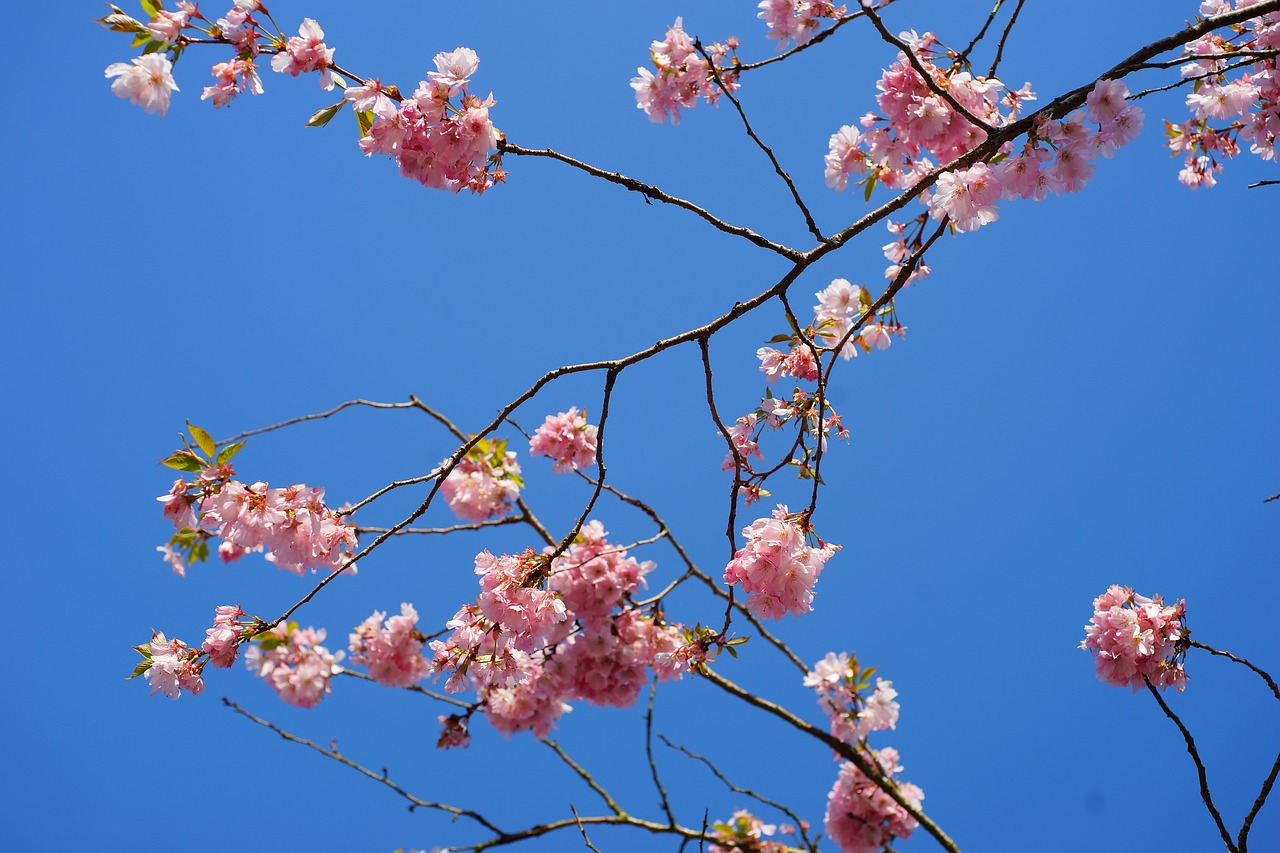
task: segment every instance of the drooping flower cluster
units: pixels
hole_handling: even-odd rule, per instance
[[[816,545],[809,545],[809,538],[812,532],[804,515],[792,515],[785,505],[779,505],[770,518],[759,519],[741,531],[747,541],[725,568],[724,579],[728,585],[740,584],[748,595],[746,606],[754,615],[778,620],[788,613],[799,616],[812,610],[813,589],[827,560],[841,546],[825,543],[815,537]]]
[[[347,89],[346,99],[355,102],[357,111],[371,115],[371,124],[358,143],[366,155],[385,154],[397,162],[402,175],[426,186],[458,192],[464,189],[480,194],[505,178],[496,149],[502,135],[489,119],[489,108],[496,104],[492,96],[482,99],[467,92],[468,81],[480,64],[476,52],[461,46],[451,52],[437,54],[433,60],[437,70],[430,72],[410,97],[402,99],[397,107],[378,84]]]
[[[815,33],[822,19],[837,19],[843,16],[846,10],[844,6],[836,7],[827,0],[761,0],[757,7],[760,11],[756,15],[768,25],[767,37],[776,40],[779,53],[791,42],[800,45],[807,44]]]
[[[324,44],[324,32],[313,18],[305,18],[299,28],[299,35],[288,38],[284,46],[271,60],[273,70],[296,77],[303,73],[320,72],[319,82],[322,89],[329,90],[334,86],[334,76],[332,72],[334,49]]]
[[[1179,645],[1188,635],[1183,623],[1185,616],[1185,601],[1166,607],[1159,595],[1149,598],[1137,594],[1131,589],[1115,585],[1093,601],[1094,613],[1080,648],[1093,651],[1098,679],[1114,686],[1130,686],[1135,692],[1149,682],[1162,689],[1174,685],[1180,692],[1185,688],[1187,676],[1182,663],[1183,651]]]
[[[176,480],[169,493],[160,497],[164,516],[173,522],[177,533],[161,550],[177,574],[184,574],[186,558],[202,559],[207,553],[206,539],[214,535],[224,540],[218,551],[224,561],[232,561],[249,552],[265,552],[266,559],[278,567],[301,574],[307,570],[336,569],[348,561],[357,548],[355,529],[324,504],[324,489],[300,484],[272,490],[264,481],[247,485],[232,478],[234,472],[226,465],[205,468],[194,481]]]
[[[624,707],[634,704],[652,669],[661,679],[677,677],[689,667],[674,654],[686,643],[679,629],[624,605],[653,565],[639,562],[606,541],[606,532],[597,520],[585,524],[577,540],[555,560],[528,550],[518,557],[494,557],[486,552],[477,557],[477,573],[481,575],[481,593],[476,603],[464,606],[447,625],[454,632],[446,640],[432,642],[432,673],[449,677],[445,689],[455,692],[472,686],[491,725],[506,734],[529,730],[543,737],[574,700],[584,699],[594,704]],[[450,719],[440,745],[465,745],[465,723]]]
[[[405,687],[420,681],[426,673],[427,664],[422,655],[425,638],[417,628],[418,613],[409,603],[402,603],[400,615],[387,618],[385,612],[376,611],[349,635],[349,648],[352,662],[366,666],[374,682],[391,687]]]
[[[837,781],[830,793],[825,820],[826,833],[844,853],[871,853],[882,849],[896,838],[907,838],[918,825],[914,818],[851,762],[844,762],[841,767]],[[894,777],[902,771],[897,750],[887,747],[880,750],[867,750],[876,761],[885,778],[895,782],[898,792],[917,809],[924,798],[922,790],[914,784],[895,781]]]
[[[1280,49],[1280,13],[1271,12],[1238,24],[1230,37],[1210,32],[1183,48],[1189,62],[1180,69],[1184,78],[1196,80],[1193,90],[1185,99],[1193,118],[1177,126],[1166,122],[1169,149],[1175,154],[1184,154],[1184,165],[1178,179],[1193,190],[1202,186],[1211,187],[1216,183],[1215,174],[1222,170],[1222,161],[1235,156],[1246,142],[1250,152],[1265,160],[1276,161],[1280,129],[1280,77],[1276,56],[1256,53]],[[1231,0],[1207,0],[1200,4],[1200,16],[1209,17],[1233,10]],[[1250,0],[1235,0],[1235,10],[1254,5]],[[1226,123],[1214,127],[1213,119]],[[1233,71],[1240,72],[1236,77],[1227,76]]]
[[[530,454],[550,457],[554,461],[553,472],[560,473],[586,468],[595,463],[598,431],[596,426],[587,423],[585,413],[579,413],[577,407],[572,407],[566,412],[547,416],[544,422],[535,432],[530,443]]]
[[[150,643],[135,647],[145,658],[131,677],[144,674],[152,689],[152,694],[159,692],[171,699],[177,699],[183,689],[195,695],[204,691],[204,684],[201,672],[203,664],[198,662],[199,652],[176,638],[168,640],[163,633],[155,632]]]
[[[767,824],[746,810],[737,810],[728,821],[719,821],[708,827],[709,835],[715,841],[706,848],[712,853],[772,853],[785,849],[785,845],[766,839],[775,835],[780,829],[776,824]],[[794,827],[782,827],[782,832],[794,831]]]
[[[458,693],[470,684],[474,686],[494,684],[511,685],[526,680],[523,657],[549,643],[562,639],[569,626],[565,605],[555,593],[544,588],[549,560],[527,548],[520,556],[503,555],[497,558],[486,549],[475,558],[475,571],[480,577],[481,592],[475,604],[464,605],[446,625],[454,631],[445,641],[432,641],[432,671],[437,676],[448,673],[446,690]]]
[[[722,85],[731,93],[737,89],[737,40],[731,37],[725,44],[717,43],[705,48],[712,64],[708,63],[698,52],[693,41],[683,29],[681,18],[677,18],[662,41],[654,41],[650,47],[650,56],[657,74],[643,67],[637,69],[639,75],[631,80],[639,109],[643,110],[652,122],[679,124],[681,109],[694,109],[700,96],[714,106],[721,93],[721,88],[716,83],[711,70],[713,64]]]
[[[523,483],[520,466],[515,453],[506,451],[507,442],[503,440],[491,441],[486,439],[477,443],[458,464],[441,485],[441,491],[453,512],[463,519],[478,522],[502,515],[510,511],[518,497]]]
[[[245,652],[245,665],[268,683],[286,703],[302,708],[312,708],[331,690],[329,682],[332,675],[339,670],[338,664],[344,656],[344,652],[331,653],[321,644],[327,635],[325,629],[299,628],[296,623],[288,622],[258,636]]]

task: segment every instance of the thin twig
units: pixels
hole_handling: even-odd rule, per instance
[[[1269,774],[1264,781],[1259,794],[1243,821],[1237,840],[1239,853],[1246,853],[1247,847],[1247,837],[1253,821],[1268,797],[1274,783],[1280,771],[1280,753],[1273,764]]]
[[[602,853],[599,849],[594,846],[590,840],[585,827],[579,814],[574,806],[570,804],[571,811],[573,812],[575,819],[580,830],[585,844],[587,848],[595,853]]]
[[[249,430],[215,443],[219,446],[230,444],[254,436],[284,428],[296,424],[319,419],[324,419],[336,414],[347,408],[354,406],[363,406],[381,409],[399,409],[413,407],[413,402],[384,403],[359,399],[344,402],[327,411],[293,418],[265,427]]]
[[[651,681],[650,693],[645,718],[645,746],[652,779],[660,797],[663,809],[670,823],[673,827],[677,822],[670,804],[666,790],[662,783],[652,749],[653,723],[653,715],[657,686],[657,678],[656,673]]]
[[[1004,0],[996,0],[994,5],[985,22],[979,31],[964,49],[957,55],[957,60],[967,60],[969,55],[977,45],[985,36],[990,26],[994,21],[1000,9],[1003,4]]]
[[[746,133],[768,158],[776,173],[785,183],[804,218],[809,231],[820,243],[825,239],[789,174],[783,169],[771,148],[762,141],[752,127],[739,100],[724,82],[713,60],[699,41],[695,39],[694,47],[704,59],[716,85],[735,108],[741,120]]]
[[[847,24],[866,15],[865,10],[848,14],[837,20],[832,26],[813,36],[809,41],[770,58],[740,65],[736,69],[740,74],[779,62],[821,43]],[[895,0],[883,0],[878,7],[885,8]]]
[[[436,692],[413,683],[400,689],[425,695],[436,700],[454,705],[467,710],[474,710],[477,705],[445,695]],[[372,677],[364,673],[348,669],[342,668],[335,674],[351,677],[372,683],[376,683]]]
[[[1188,644],[1192,647],[1206,651],[1214,655],[1225,657],[1232,661],[1245,666],[1260,676],[1266,683],[1277,700],[1280,700],[1280,689],[1275,681],[1268,673],[1247,660],[1223,650],[1219,650],[1199,642],[1192,640]]]
[[[552,149],[533,149],[521,147],[504,139],[499,141],[499,152],[524,156],[547,157],[558,161],[596,177],[639,193],[648,198],[688,210],[722,232],[741,237],[758,246],[774,252],[794,261],[800,258],[801,253],[794,249],[772,241],[743,226],[733,225],[720,219],[692,202],[671,195],[656,187],[616,172],[609,172],[558,152]]]
[[[288,741],[305,746],[327,757],[353,769],[391,789],[409,802],[411,810],[421,807],[447,812],[455,817],[467,817],[489,830],[500,835],[504,834],[498,827],[476,812],[447,805],[423,800],[411,794],[390,780],[385,770],[381,773],[377,773],[353,761],[340,753],[334,744],[332,749],[326,749],[309,740],[294,735],[274,724],[247,711],[226,697],[222,697],[222,702],[239,714],[256,723],[269,729]]]
[[[1017,4],[999,40],[996,53],[987,75],[989,77],[994,77],[997,68],[1002,60],[1003,53],[1007,40],[1023,6],[1025,0],[1018,0]]]
[[[585,783],[603,799],[608,808],[616,815],[626,814],[608,792],[596,782],[594,778],[580,765],[569,756],[557,742],[545,737],[542,742],[552,749],[562,760],[582,778]]]
[[[1196,766],[1201,796],[1218,829],[1229,853],[1239,853],[1228,832],[1210,794],[1205,767],[1199,755],[1192,735],[1177,715],[1166,703],[1158,690],[1144,677],[1145,684],[1164,712],[1176,725],[1183,737],[1188,751]]]
[[[816,846],[809,838],[805,828],[806,824],[794,811],[782,804],[752,790],[740,787],[734,784],[707,758],[667,739],[663,734],[657,735],[668,747],[676,750],[702,763],[727,787],[732,791],[752,798],[787,815],[798,829],[806,846],[811,850],[816,850]]]

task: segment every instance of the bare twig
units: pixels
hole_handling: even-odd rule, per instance
[[[327,411],[298,417],[265,427],[249,430],[215,443],[219,446],[230,444],[251,437],[280,429],[303,422],[331,417],[347,408],[355,406],[362,406],[380,409],[398,409],[409,408],[413,406],[412,402],[385,403],[358,399],[344,402]]]
[[[579,829],[581,832],[586,847],[594,853],[601,853],[601,851],[591,842],[581,818],[575,807],[571,803],[570,808],[573,813]]]
[[[865,11],[858,11],[842,17],[831,26],[817,34],[804,44],[798,45],[784,52],[772,57],[754,62],[741,64],[736,69],[739,73],[743,73],[785,60],[824,41],[847,24],[866,15]],[[883,0],[878,7],[884,8],[891,4],[894,0]]]
[[[663,809],[668,818],[670,824],[674,826],[677,822],[670,804],[668,796],[659,774],[652,747],[653,725],[653,715],[657,686],[656,673],[651,682],[645,721],[645,746],[652,779],[659,794]]]
[[[1218,829],[1229,853],[1240,853],[1233,842],[1213,801],[1209,789],[1205,767],[1199,755],[1192,735],[1180,719],[1166,703],[1158,690],[1144,677],[1146,686],[1166,715],[1174,722],[1184,738],[1188,751],[1196,766],[1201,796]]]
[[[607,790],[600,786],[586,770],[569,756],[557,742],[545,737],[542,742],[552,749],[585,783],[603,799],[607,807],[616,815],[622,815],[625,813],[614,800]]]
[[[1280,701],[1280,689],[1275,681],[1268,673],[1247,660],[1223,650],[1219,650],[1199,642],[1192,640],[1188,643],[1192,647],[1206,651],[1214,655],[1225,657],[1248,668],[1260,676],[1266,683],[1276,699]]]
[[[1002,59],[1004,49],[1008,38],[1022,8],[1025,0],[1018,0],[1017,4],[998,42],[996,53],[987,75],[989,77],[993,77]]]

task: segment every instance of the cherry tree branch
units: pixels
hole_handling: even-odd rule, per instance
[[[474,710],[477,705],[442,694],[436,692],[416,684],[411,684],[399,689],[424,695],[436,700],[457,706],[467,710]],[[376,683],[371,676],[343,667],[335,674],[354,678],[371,683]]]
[[[1192,647],[1207,651],[1213,655],[1225,657],[1250,669],[1260,676],[1268,686],[1275,698],[1280,702],[1280,688],[1272,677],[1265,671],[1245,659],[1236,656],[1226,651],[1216,649],[1202,643],[1193,640],[1188,643]]]
[[[750,63],[739,64],[736,69],[740,74],[779,62],[804,51],[821,43],[847,24],[866,15],[865,9],[843,16],[831,26],[815,35],[807,42],[796,46],[784,52],[769,58]],[[895,0],[881,0],[878,8],[884,8],[890,5]]]
[[[521,147],[501,138],[498,150],[503,153],[509,153],[519,156],[546,157],[556,160],[593,176],[624,187],[629,190],[641,193],[644,197],[688,210],[722,232],[741,237],[758,246],[774,252],[794,261],[800,258],[801,253],[794,249],[772,241],[743,226],[733,225],[718,218],[692,202],[673,196],[657,188],[616,172],[610,172],[550,149],[533,149]]]
[[[215,442],[219,447],[237,442],[253,436],[270,432],[300,423],[320,419],[326,419],[350,407],[357,406],[362,406],[380,409],[399,409],[410,408],[414,406],[414,402],[404,402],[386,403],[359,399],[355,399],[344,402],[326,411],[297,417],[272,425],[246,431],[226,439]]]
[[[1003,57],[1003,52],[1009,36],[1017,20],[1025,0],[1018,0],[1014,10],[1002,33],[997,45],[996,53],[987,75],[989,77],[993,77]]]
[[[825,731],[796,716],[786,709],[744,689],[703,664],[696,670],[698,674],[727,693],[784,721],[797,730],[820,741],[828,746],[844,759],[854,764],[862,773],[906,811],[950,853],[960,853],[960,848],[937,824],[903,796],[894,782],[887,778],[878,766],[855,748]]]
[[[766,155],[778,176],[783,180],[791,194],[794,201],[804,217],[809,232],[821,243],[825,239],[790,176],[782,167],[771,148],[763,142],[753,129],[740,102],[722,79],[715,63],[699,41],[695,39],[694,47],[706,62],[709,71],[716,85],[735,108],[749,137]]]
[[[1229,853],[1239,853],[1237,846],[1234,844],[1212,799],[1207,780],[1206,770],[1197,750],[1193,737],[1181,720],[1165,701],[1158,690],[1144,677],[1145,684],[1167,717],[1173,721],[1183,736],[1188,751],[1196,767],[1201,796],[1218,829]]]
[[[342,755],[337,749],[335,741],[328,750],[309,740],[294,735],[278,726],[247,711],[226,697],[222,697],[223,704],[255,723],[269,729],[288,741],[307,747],[364,775],[386,786],[410,803],[410,810],[425,808],[443,811],[456,817],[466,817],[492,832],[502,835],[502,830],[481,815],[473,811],[452,806],[420,799],[391,781],[385,769],[379,774]]]

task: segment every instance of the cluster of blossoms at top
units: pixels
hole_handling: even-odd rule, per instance
[[[188,559],[203,559],[207,552],[206,539],[215,535],[223,540],[217,551],[224,561],[234,561],[247,552],[265,552],[266,559],[278,567],[298,573],[321,568],[337,569],[349,561],[358,544],[354,528],[324,504],[324,488],[297,485],[273,489],[263,482],[247,485],[232,478],[234,474],[228,463],[207,467],[193,481],[176,480],[169,493],[160,497],[164,516],[172,521],[177,532],[167,545],[158,548],[177,574],[184,574]]]
[[[846,653],[828,653],[804,679],[804,685],[816,689],[819,705],[830,720],[832,735],[852,745],[862,740],[871,732],[895,728],[899,713],[899,704],[893,700],[898,695],[891,682],[877,677],[871,695],[865,695],[870,689],[870,682],[876,668],[859,668],[856,658]]]
[[[550,457],[554,461],[553,472],[560,473],[587,468],[596,462],[598,427],[587,423],[585,413],[580,413],[576,407],[572,407],[566,412],[547,416],[544,422],[535,432],[530,443],[530,454]]]
[[[781,826],[765,823],[747,810],[737,810],[728,821],[719,821],[709,827],[709,835],[715,841],[706,848],[712,853],[772,853],[786,849],[784,844],[766,840],[780,832],[785,835],[795,834],[795,827],[785,824]]]
[[[481,593],[476,603],[463,606],[447,625],[454,632],[445,640],[432,642],[432,670],[437,676],[448,673],[447,691],[474,688],[490,724],[506,734],[528,730],[543,737],[576,698],[596,704],[624,707],[634,704],[652,669],[660,678],[678,677],[687,666],[676,654],[684,644],[679,630],[623,605],[653,565],[629,558],[625,551],[609,544],[599,521],[586,524],[574,543],[556,560],[529,550],[518,556],[494,557],[486,552],[477,557],[476,570],[481,576]],[[464,746],[468,739],[465,717],[446,717],[440,746]]]
[[[299,628],[295,622],[287,622],[254,638],[254,643],[245,651],[245,665],[268,683],[286,703],[302,708],[313,708],[331,689],[329,683],[331,676],[340,670],[338,664],[344,656],[342,650],[332,654],[322,644],[326,636],[325,629]]]
[[[479,522],[506,514],[514,505],[522,489],[521,467],[517,461],[515,452],[508,452],[506,440],[484,440],[478,441],[441,484],[441,491],[452,511],[465,520]]]
[[[1183,623],[1185,616],[1185,601],[1167,607],[1160,596],[1149,598],[1137,594],[1131,589],[1115,585],[1093,601],[1094,613],[1080,648],[1094,651],[1097,677],[1112,686],[1129,686],[1135,691],[1148,682],[1163,689],[1173,685],[1181,692],[1185,687],[1187,676],[1182,664],[1183,650],[1179,646],[1189,635]]]
[[[402,97],[396,88],[372,79],[348,88],[334,62],[334,49],[325,44],[325,33],[315,19],[304,19],[296,36],[268,32],[255,13],[274,23],[260,0],[237,0],[225,16],[213,22],[200,13],[194,3],[182,1],[174,12],[162,10],[158,2],[143,3],[153,17],[145,24],[115,9],[99,22],[111,30],[134,34],[134,45],[146,45],[144,54],[128,63],[116,63],[105,69],[114,93],[159,114],[167,112],[172,91],[178,91],[172,67],[193,38],[225,44],[236,50],[234,58],[211,66],[216,83],[203,89],[202,100],[210,100],[217,109],[229,105],[240,93],[262,94],[263,88],[255,60],[264,52],[271,54],[271,69],[292,76],[316,72],[322,89],[345,88],[343,101],[316,113],[308,124],[314,126],[326,124],[349,102],[359,115],[362,137],[359,143],[365,154],[387,154],[399,164],[401,174],[432,188],[480,193],[505,179],[497,149],[501,134],[490,121],[488,110],[496,103],[491,96],[482,99],[467,92],[468,81],[480,63],[474,51],[463,47],[434,56],[435,69],[409,98]]]
[[[830,793],[825,819],[826,833],[844,853],[871,853],[882,849],[896,838],[907,838],[919,824],[913,817],[851,762],[845,762],[841,767],[837,781]],[[893,778],[904,769],[898,764],[899,756],[896,750],[888,747],[878,750],[868,750],[864,752],[874,758],[883,776],[896,784],[897,790],[906,801],[918,808],[924,797],[922,790],[912,783],[898,782]]]
[[[426,662],[422,655],[425,637],[417,628],[418,614],[410,604],[402,602],[400,615],[387,618],[384,612],[376,611],[349,635],[350,662],[364,665],[375,682],[390,687],[405,687],[420,681],[426,673]]]
[[[651,122],[679,124],[681,109],[694,109],[700,96],[714,106],[722,92],[715,80],[716,75],[726,91],[733,92],[737,87],[737,39],[729,38],[725,44],[717,43],[703,49],[711,59],[711,64],[698,52],[694,42],[682,28],[682,18],[677,18],[662,41],[654,41],[650,47],[650,55],[657,74],[643,67],[637,69],[639,76],[632,79],[631,86],[635,92],[638,108],[645,111]]]
[[[808,543],[812,530],[804,514],[791,514],[785,505],[779,505],[770,518],[760,518],[741,531],[748,541],[734,556],[725,569],[724,581],[731,586],[739,583],[748,595],[746,606],[754,615],[778,620],[788,613],[800,616],[812,610],[813,589],[827,560],[840,546],[823,542],[815,537],[816,545]]]
[[[1016,119],[1024,103],[1035,98],[1028,84],[1014,91],[994,77],[976,77],[956,60],[946,70],[933,63],[938,54],[957,60],[955,52],[941,50],[935,35],[910,32],[900,35],[930,78],[926,80],[903,53],[879,80],[878,105],[882,114],[868,113],[861,118],[861,128],[846,125],[831,137],[824,172],[829,186],[843,191],[853,177],[859,177],[868,197],[876,182],[895,190],[912,187],[938,164],[950,163],[987,140],[989,129],[1005,126]],[[1002,160],[994,165],[983,162],[945,174],[921,198],[934,219],[949,217],[957,231],[972,231],[999,218],[995,204],[1002,199],[1044,199],[1050,191],[1056,194],[1080,191],[1092,176],[1097,157],[1108,157],[1136,137],[1143,123],[1143,111],[1126,103],[1128,91],[1119,80],[1102,80],[1091,91],[1085,108],[1057,121],[1043,117],[1036,122],[1020,152],[1010,143],[1001,149]],[[946,92],[964,111],[953,106],[941,93]]]
[[[438,54],[432,59],[436,67],[409,97],[401,99],[398,107],[385,89],[376,79],[346,90],[345,99],[352,102],[358,113],[372,115],[372,122],[358,144],[367,155],[386,154],[398,163],[402,175],[429,187],[458,192],[465,188],[479,194],[505,179],[500,154],[495,153],[502,135],[489,119],[489,108],[496,104],[491,95],[483,99],[466,91],[469,79],[479,67],[478,55],[468,48],[460,47],[451,52]]]
[[[827,0],[761,0],[757,7],[760,11],[756,15],[768,25],[767,37],[776,40],[778,52],[784,50],[790,41],[800,45],[807,44],[815,33],[822,19],[839,19],[846,13],[846,6],[836,7]]]
[[[1280,13],[1272,12],[1237,24],[1229,38],[1217,33],[1208,33],[1183,48],[1189,61],[1181,70],[1184,77],[1196,81],[1186,101],[1193,118],[1177,126],[1166,122],[1170,151],[1186,156],[1178,179],[1192,189],[1213,186],[1224,159],[1236,156],[1242,143],[1248,143],[1250,151],[1263,159],[1275,161],[1280,130],[1280,79],[1276,56],[1256,53],[1280,49]],[[1200,15],[1209,17],[1233,10],[1230,0],[1207,0],[1200,4]],[[1235,0],[1235,10],[1253,5],[1253,0]],[[1241,71],[1238,77],[1228,78],[1231,70]],[[1211,120],[1225,121],[1222,126],[1214,127]]]

